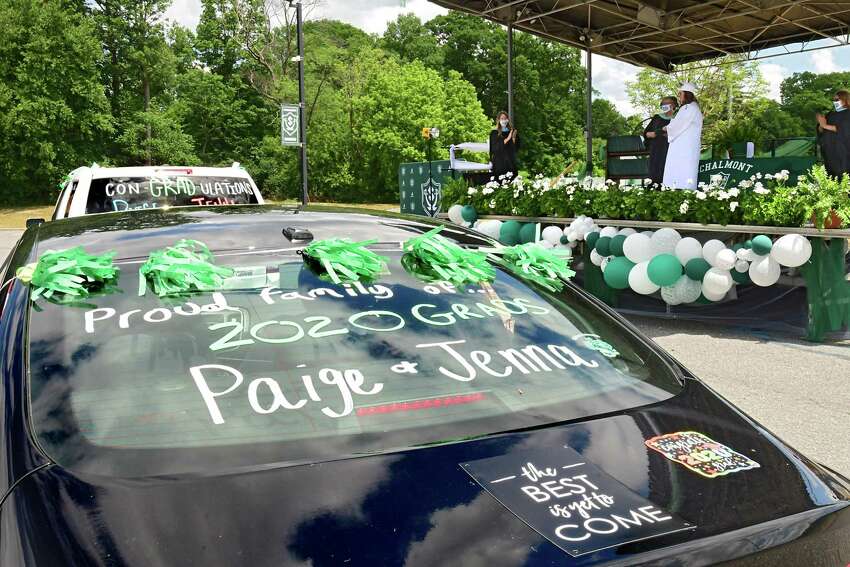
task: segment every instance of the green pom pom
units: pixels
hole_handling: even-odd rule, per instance
[[[388,272],[387,265],[388,258],[378,255],[367,248],[369,244],[374,244],[377,240],[354,242],[349,239],[337,239],[333,238],[313,242],[302,251],[303,258],[320,274],[336,284],[361,281],[370,281],[380,274]]]
[[[623,290],[629,288],[629,274],[635,264],[624,257],[617,257],[608,262],[604,274],[604,280],[607,285],[615,289]]]
[[[730,271],[732,278],[737,284],[746,284],[751,283],[751,279],[748,272],[739,272],[734,269]]]
[[[744,248],[744,244],[742,243],[738,243],[734,245],[733,245],[732,249],[735,253],[736,252],[741,249]]]
[[[752,239],[752,250],[757,254],[763,256],[769,254],[771,250],[773,245],[772,241],[769,236],[763,235],[759,235]]]
[[[537,226],[535,223],[528,223],[523,225],[521,229],[519,234],[520,238],[519,241],[523,244],[531,243],[535,241]]]
[[[564,286],[564,280],[570,279],[576,273],[569,268],[569,256],[565,257],[559,255],[552,250],[546,249],[535,243],[530,243],[511,247],[501,251],[503,264],[516,274],[551,291],[560,291]]]
[[[89,255],[81,246],[60,251],[49,250],[42,254],[36,263],[19,268],[16,273],[16,277],[32,287],[31,298],[34,301],[41,297],[59,302],[87,297],[93,292],[105,290],[116,282],[119,270],[113,264],[114,251],[99,256]]]
[[[592,232],[587,235],[585,239],[587,244],[588,250],[594,250],[600,236],[600,232]]]
[[[159,297],[194,292],[213,291],[221,288],[225,279],[233,275],[232,269],[215,265],[213,256],[206,245],[198,241],[185,239],[179,241],[173,246],[151,252],[148,259],[139,269],[139,296],[144,295],[148,284]]]
[[[648,277],[653,284],[663,287],[670,286],[676,283],[682,274],[682,266],[677,257],[670,254],[659,254],[652,258],[649,263],[647,270]]]
[[[703,258],[694,258],[689,260],[685,266],[685,273],[690,279],[701,282],[704,278],[705,274],[711,269],[711,265]]]
[[[618,256],[624,256],[623,245],[626,239],[626,235],[617,235],[612,238],[609,246],[611,255]]]
[[[604,257],[610,256],[611,252],[610,247],[612,238],[607,236],[599,237],[596,243],[595,249],[597,253]]]
[[[520,241],[519,233],[520,235],[521,224],[517,221],[511,220],[503,223],[500,229],[499,239],[501,243],[509,246],[518,244]]]
[[[437,234],[446,227],[440,226],[405,242],[403,247],[407,259],[403,258],[403,266],[414,275],[426,281],[444,281],[459,285],[492,281],[495,277],[495,269],[487,260],[487,254],[481,251],[466,249]]]
[[[752,249],[752,240],[746,240],[744,243],[744,248],[750,250],[748,249]]]

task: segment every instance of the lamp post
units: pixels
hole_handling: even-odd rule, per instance
[[[299,103],[300,110],[299,117],[300,151],[302,186],[302,206],[308,205],[308,171],[307,148],[306,113],[305,79],[304,68],[304,52],[303,21],[302,0],[287,0],[290,7],[295,6],[296,10],[296,23],[297,45],[298,55],[290,60],[298,63]]]

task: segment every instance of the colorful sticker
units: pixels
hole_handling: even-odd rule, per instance
[[[707,478],[713,478],[733,473],[761,467],[758,463],[720,443],[715,441],[701,433],[692,431],[684,431],[658,436],[645,441],[648,447],[660,453],[670,460],[681,464],[693,471]]]

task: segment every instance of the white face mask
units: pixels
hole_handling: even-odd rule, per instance
[[[840,112],[840,111],[844,110],[844,107],[841,101],[840,100],[838,101],[833,101],[834,106],[835,110]]]
[[[509,121],[505,119],[500,120],[500,122],[501,128],[507,128]]]

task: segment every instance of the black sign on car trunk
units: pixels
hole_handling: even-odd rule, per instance
[[[461,467],[502,504],[540,534],[572,556],[578,556],[636,541],[697,527],[682,520],[635,493],[582,457],[579,453],[566,446],[550,450],[516,451],[503,456],[462,463]]]

